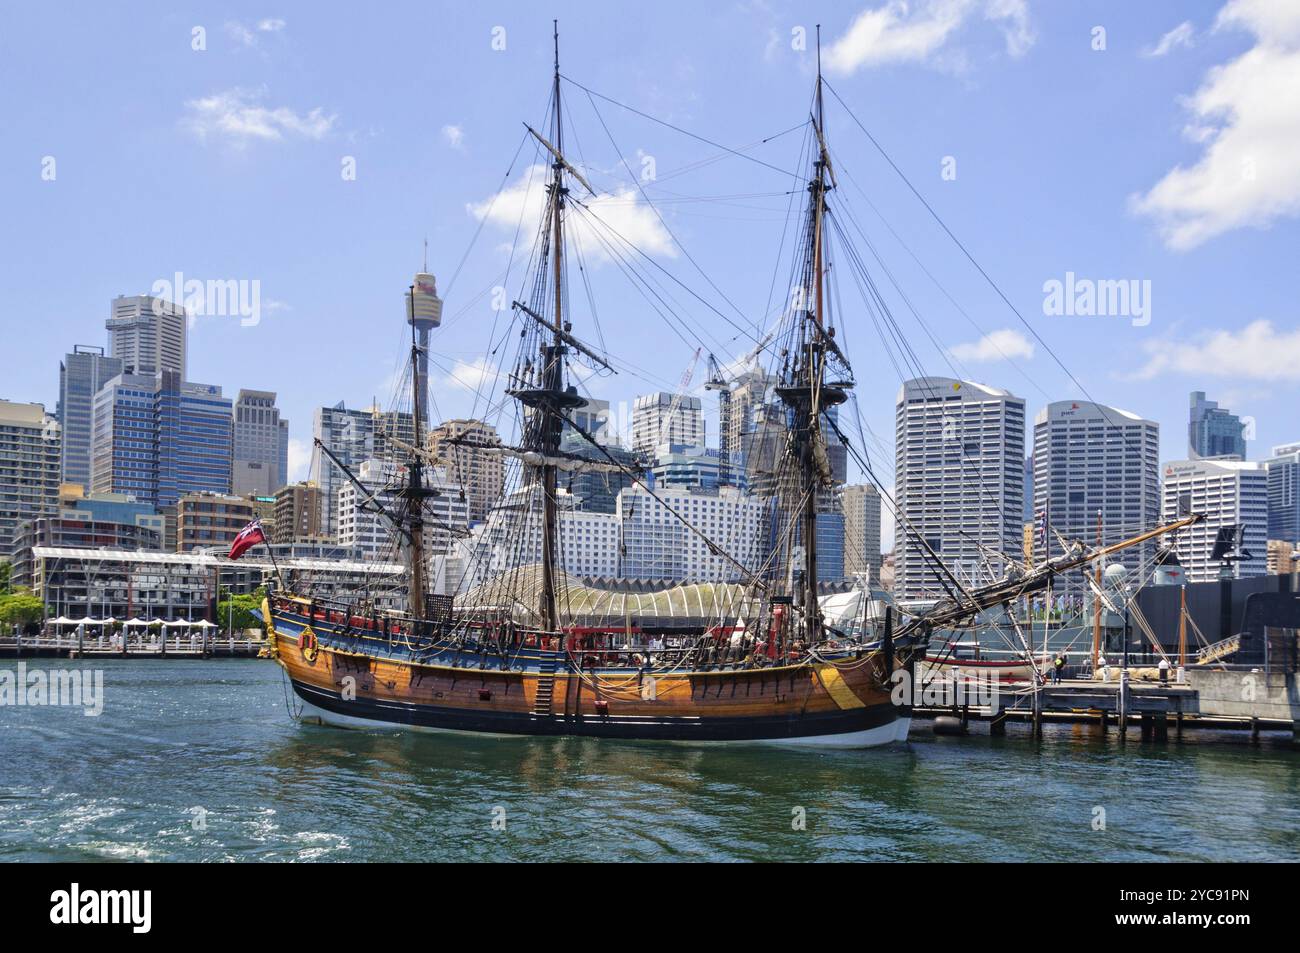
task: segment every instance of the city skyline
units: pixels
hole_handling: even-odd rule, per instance
[[[76,27],[14,11],[33,37],[56,33],[73,67],[23,95],[5,91],[18,148],[5,155],[4,197],[20,226],[0,244],[12,306],[35,319],[24,341],[34,358],[13,368],[4,397],[56,406],[56,360],[95,331],[106,298],[150,293],[160,279],[260,281],[260,320],[200,315],[191,330],[189,379],[276,391],[294,428],[290,478],[304,477],[313,410],[342,400],[353,407],[387,399],[406,334],[402,295],[423,260],[423,239],[447,309],[443,327],[434,331],[436,418],[474,417],[474,390],[447,383],[481,381],[491,289],[510,233],[486,203],[520,196],[522,162],[505,177],[522,120],[536,123],[550,62],[550,17],[517,10],[500,23],[462,11],[392,10],[412,28],[394,31],[382,15],[357,31],[313,10],[264,21],[267,12],[247,6],[220,18],[184,6],[160,19],[85,10]],[[1021,393],[1031,414],[1053,400],[1090,398],[1161,422],[1161,460],[1179,460],[1187,393],[1199,388],[1255,423],[1249,458],[1296,439],[1287,415],[1295,306],[1277,281],[1295,244],[1293,149],[1252,139],[1257,103],[1225,121],[1198,114],[1186,99],[1215,89],[1214,66],[1245,72],[1244,53],[1273,58],[1290,50],[1284,14],[1270,34],[1255,4],[1212,2],[1074,11],[1011,3],[1020,14],[993,21],[968,12],[923,43],[908,28],[933,24],[935,4],[916,3],[906,16],[875,2],[821,12],[830,81],[1054,351],[1089,392],[1084,395],[937,231],[834,101],[829,127],[851,200],[942,346],[920,350],[925,369]],[[630,30],[612,13],[558,6],[565,73],[588,87],[716,142],[738,146],[782,131],[806,112],[811,40],[794,50],[796,28],[810,35],[817,18],[796,5],[744,5],[746,20],[693,10]],[[718,163],[678,178],[676,173],[719,152],[572,88],[567,91],[592,181],[646,213],[592,109],[595,103],[626,160],[655,159],[659,180],[646,185],[673,233],[751,323],[762,326],[781,233],[785,179],[755,162]],[[616,404],[675,385],[691,355],[643,327],[644,305],[615,284],[609,263],[591,263],[611,351],[634,356],[647,380],[593,381],[590,391]],[[1046,283],[1128,279],[1152,284],[1143,317],[1044,315]],[[846,326],[863,418],[875,433],[888,433],[897,381],[860,312]],[[1212,136],[1233,159],[1254,142],[1255,175],[1215,200],[1196,190],[1222,171],[1204,143]],[[704,290],[685,255],[643,215],[628,219],[651,255]],[[975,328],[916,270],[868,208],[876,207],[973,317]],[[290,353],[309,366],[332,366],[344,352],[350,373],[329,380],[276,372],[272,358]],[[865,56],[855,38],[871,23],[900,41],[886,63]],[[751,154],[783,170],[796,166],[794,148],[778,138]],[[718,360],[732,360],[752,343],[717,321]],[[104,59],[129,34],[151,69]],[[88,97],[73,96],[90,69],[105,75],[105,88]],[[162,228],[139,208],[182,211],[178,228]],[[671,194],[760,195],[697,206]],[[19,69],[43,43],[3,47]],[[86,256],[84,236],[98,230],[118,237]],[[462,270],[458,265],[480,223],[485,233]],[[446,81],[470,70],[482,81],[469,86]],[[95,113],[101,95],[113,95],[116,109]],[[205,49],[192,49],[193,28],[204,28]],[[370,63],[362,73],[321,64]],[[44,157],[54,159],[55,178],[42,179]],[[357,164],[354,180],[340,174],[348,156]],[[886,471],[891,454],[867,447]],[[874,186],[866,206],[855,182]]]

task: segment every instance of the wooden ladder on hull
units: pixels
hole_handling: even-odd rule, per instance
[[[539,668],[539,673],[532,715],[547,718],[553,717],[553,696],[557,663],[555,658],[541,660]]]

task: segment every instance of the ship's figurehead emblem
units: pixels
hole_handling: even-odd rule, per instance
[[[313,630],[309,627],[305,627],[298,636],[298,647],[303,658],[309,665],[313,665],[318,657],[319,651],[318,640]]]

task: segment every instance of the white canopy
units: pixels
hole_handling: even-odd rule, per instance
[[[76,620],[63,616],[59,617],[48,621],[48,624],[57,626],[72,625],[76,625],[80,624],[80,620]]]

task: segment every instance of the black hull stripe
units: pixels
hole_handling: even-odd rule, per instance
[[[326,712],[379,722],[456,731],[542,736],[571,735],[644,740],[705,741],[777,740],[850,733],[885,726],[911,713],[907,709],[885,704],[827,713],[754,717],[648,718],[637,716],[545,716],[508,712],[439,707],[359,698],[347,702],[337,693],[293,680],[294,690],[301,698]]]

